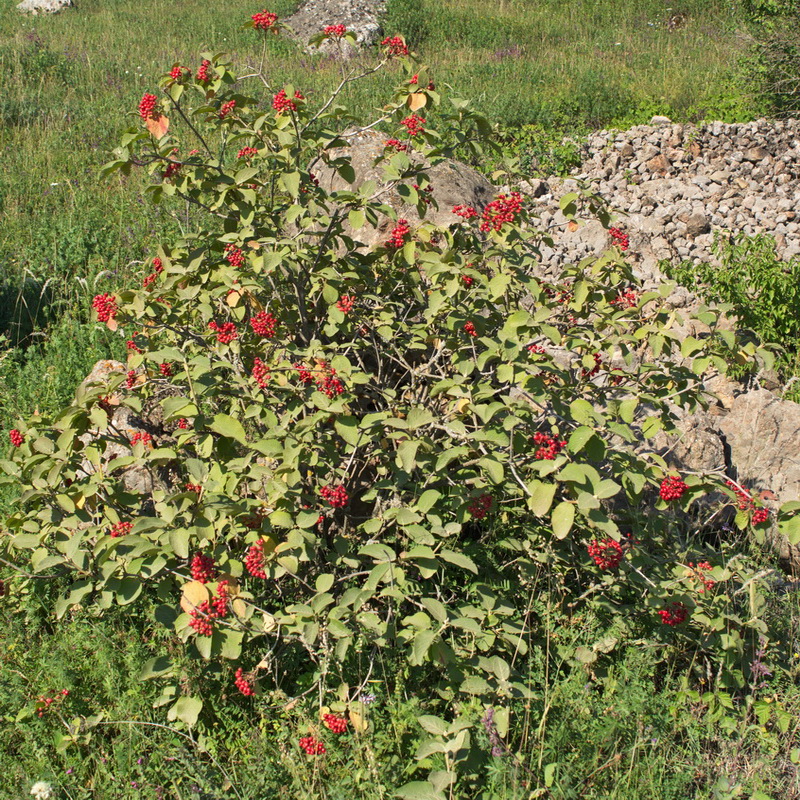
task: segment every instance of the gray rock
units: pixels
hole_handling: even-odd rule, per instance
[[[52,14],[60,12],[66,8],[75,6],[74,0],[24,0],[17,5],[17,11],[34,15],[43,14]]]
[[[650,121],[650,125],[659,126],[670,125],[672,120],[665,116],[657,115],[652,117]]]

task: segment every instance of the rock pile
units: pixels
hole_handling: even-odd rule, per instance
[[[325,40],[320,47],[308,46],[309,39],[322,31],[326,26],[342,24],[356,36],[357,44],[362,47],[374,44],[381,34],[380,18],[385,12],[386,0],[307,0],[285,22],[299,41],[304,44],[311,53],[324,53],[334,57],[353,58],[358,51],[345,42],[338,40]]]
[[[742,124],[711,123],[701,126],[668,123],[635,127],[626,131],[601,131],[590,136],[583,147],[583,163],[570,178],[530,182],[525,189],[537,199],[543,224],[551,228],[556,247],[545,251],[545,263],[555,264],[603,251],[611,242],[599,223],[590,223],[573,232],[566,230],[557,199],[577,186],[576,180],[587,180],[621,215],[617,223],[630,236],[630,253],[643,280],[653,285],[662,280],[657,268],[660,259],[715,262],[712,246],[715,231],[774,234],[779,255],[786,260],[800,254],[800,120],[770,121],[760,120]]]

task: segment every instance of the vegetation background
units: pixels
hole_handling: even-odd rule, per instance
[[[142,97],[175,61],[194,65],[203,50],[227,50],[238,68],[258,59],[258,41],[240,25],[258,8],[239,0],[218,4],[81,0],[79,10],[48,18],[23,18],[9,1],[0,6],[0,337],[0,430],[37,410],[47,416],[65,403],[97,358],[122,355],[119,340],[90,322],[90,298],[127,284],[160,240],[175,233],[180,224],[142,199],[143,177],[102,181],[97,174]],[[45,613],[48,587],[15,605],[0,605],[0,710],[4,731],[0,748],[0,795],[23,798],[34,780],[49,780],[67,798],[130,798],[391,797],[393,788],[407,781],[415,747],[417,700],[398,687],[389,695],[378,677],[373,688],[379,733],[346,756],[333,750],[323,766],[292,756],[295,721],[285,709],[224,700],[200,739],[165,726],[155,685],[137,680],[138,667],[156,648],[160,634],[146,611],[132,623],[128,612],[99,621],[83,614],[55,623]],[[760,90],[754,74],[773,84],[763,47],[781,16],[797,10],[763,2],[688,0],[671,7],[661,0],[389,0],[386,32],[404,34],[439,82],[449,84],[504,128],[504,143],[534,170],[562,172],[574,164],[575,148],[561,142],[600,127],[629,127],[662,113],[677,121],[743,121],[791,107],[777,95]],[[797,715],[800,705],[796,599],[776,580],[768,611],[787,635],[749,705],[683,684],[683,661],[665,668],[661,655],[632,645],[618,655],[599,691],[570,660],[576,646],[601,634],[592,618],[550,616],[554,659],[529,665],[531,679],[542,687],[542,701],[515,709],[529,734],[524,772],[498,757],[484,783],[480,798],[788,798],[799,797]],[[339,81],[339,65],[301,53],[287,41],[275,40],[269,47],[269,69],[313,99]],[[101,710],[107,723],[89,747],[60,750],[55,742],[64,718]],[[347,101],[368,115],[382,105],[392,80],[382,77],[359,84]],[[67,689],[56,713],[37,717],[34,702]],[[296,4],[279,0],[270,8],[285,17]],[[773,566],[766,555],[754,553],[766,569]]]

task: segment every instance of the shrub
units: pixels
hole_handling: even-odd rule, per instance
[[[798,373],[798,349],[800,345],[800,258],[796,257],[784,262],[777,256],[775,240],[765,233],[751,236],[741,233],[734,238],[718,232],[715,237],[714,251],[719,260],[719,266],[707,263],[697,265],[687,262],[678,265],[662,264],[665,273],[699,294],[706,302],[728,304],[742,328],[752,332],[764,345],[777,345],[777,366],[781,379],[786,380]],[[753,365],[751,361],[744,365],[737,357],[738,348],[731,350],[731,364],[741,372]]]
[[[337,94],[314,107],[295,86],[273,86],[263,74],[250,77],[273,95],[265,110],[221,57],[207,54],[200,69],[176,66],[161,80],[162,99],[146,103],[106,171],[150,170],[155,203],[175,198],[207,213],[203,225],[153,254],[141,287],[95,297],[96,318],[128,340],[128,366],[78,390],[76,401],[50,424],[39,418],[19,422],[3,471],[23,492],[2,540],[10,562],[28,554],[33,572],[53,571],[72,580],[52,609],[59,617],[80,603],[102,610],[148,598],[161,602],[155,617],[206,666],[206,680],[249,691],[285,693],[365,734],[371,722],[360,692],[383,656],[406,662],[396,677],[430,700],[420,722],[432,738],[419,749],[420,763],[435,766],[423,791],[440,791],[477,757],[468,732],[491,705],[494,738],[508,735],[508,698],[532,693],[517,658],[538,647],[548,605],[591,608],[654,644],[684,648],[691,662],[715,670],[721,685],[744,687],[750,646],[765,624],[745,606],[759,590],[744,561],[717,553],[686,553],[677,514],[706,492],[702,475],[672,475],[662,457],[642,451],[640,440],[674,428],[676,403],[690,409],[704,402],[702,376],[726,365],[710,340],[678,339],[660,292],[640,293],[620,250],[565,268],[553,280],[537,275],[537,245],[545,240],[521,195],[500,194],[482,210],[465,208],[447,228],[428,222],[427,169],[458,147],[476,147],[490,125],[459,99],[445,110],[424,69],[407,56],[387,54],[370,69],[395,69],[405,76],[381,117],[405,150],[388,145],[381,159],[388,185],[357,184],[342,134],[350,119]],[[193,727],[205,706],[199,693],[190,694],[173,659],[165,653],[146,665],[143,675],[170,681],[163,695],[170,719]],[[572,220],[584,206],[609,221],[596,196],[578,192],[562,197],[562,210]],[[392,220],[381,247],[359,247],[360,231],[386,216]],[[609,638],[573,653],[574,665],[592,665],[617,645]],[[413,225],[383,202],[395,191],[422,219]],[[324,732],[318,724],[302,739],[319,756]],[[443,127],[434,131],[421,116],[434,106]],[[324,188],[333,173],[353,185],[337,191]],[[401,55],[404,41],[394,38],[386,47]],[[717,316],[705,309],[699,316],[713,328]]]

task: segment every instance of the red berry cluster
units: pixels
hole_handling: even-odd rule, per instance
[[[509,195],[501,194],[488,204],[483,212],[480,230],[484,232],[495,231],[500,231],[504,224],[513,222],[522,209],[523,199],[520,193],[512,191]]]
[[[317,388],[330,398],[340,395],[344,392],[344,386],[340,380],[336,377],[336,370],[323,361],[319,363],[319,368],[313,371],[301,364],[294,364],[295,369],[297,369],[300,381],[304,384],[309,384],[313,382],[317,384]]]
[[[266,30],[272,27],[277,20],[277,14],[264,10],[252,15],[253,27],[260,30]]]
[[[326,749],[323,743],[311,735],[299,738],[299,745],[304,752],[308,755],[322,755],[326,753]]]
[[[245,678],[242,668],[238,668],[235,674],[235,684],[240,693],[245,696],[251,696],[255,694],[255,691],[251,682]]]
[[[337,303],[337,308],[345,314],[347,314],[351,311],[355,304],[355,297],[348,294],[346,294],[341,296]]]
[[[178,82],[182,81],[188,72],[188,70],[180,65],[176,65],[170,72],[170,77],[173,81]]]
[[[322,716],[323,724],[335,734],[344,734],[347,730],[348,724],[347,720],[340,716],[328,713],[327,713]]]
[[[251,318],[250,323],[251,327],[255,333],[261,336],[269,338],[274,336],[277,324],[277,320],[275,316],[270,313],[262,311]]]
[[[704,573],[711,570],[713,566],[707,561],[700,562],[695,565],[693,562],[688,562],[688,567],[693,571],[693,575],[701,584],[698,590],[701,594],[712,589],[716,582],[712,579],[706,576]]]
[[[147,447],[152,447],[152,438],[150,433],[138,431],[134,433],[130,440],[130,444],[133,445],[140,443]]]
[[[629,237],[620,229],[612,226],[608,231],[615,244],[617,244],[622,251],[628,250],[629,245]]]
[[[196,76],[196,80],[202,83],[206,83],[210,81],[211,76],[210,74],[211,62],[207,59],[202,61],[200,66],[197,71]]]
[[[433,187],[429,185],[423,189],[417,184],[413,184],[413,188],[419,193],[419,198],[427,205],[431,205],[432,199]]]
[[[452,213],[467,220],[475,218],[479,216],[475,208],[471,206],[461,205],[457,205],[452,208]]]
[[[115,317],[118,310],[116,300],[112,294],[105,293],[100,295],[96,295],[93,299],[92,306],[96,311],[99,322],[107,322]]]
[[[169,161],[163,173],[162,172],[162,177],[164,180],[168,180],[175,176],[179,172],[182,167],[182,163],[172,160],[174,161]]]
[[[157,119],[160,117],[160,113],[156,111],[157,101],[157,96],[146,92],[141,99],[139,105],[139,112],[142,120]]]
[[[533,435],[533,441],[538,447],[534,455],[535,460],[554,460],[567,444],[566,440],[560,440],[544,433],[538,432]]]
[[[492,505],[493,499],[491,494],[483,494],[473,499],[467,509],[472,516],[477,519],[481,519],[485,518]]]
[[[765,508],[756,508],[754,499],[748,492],[731,480],[727,478],[726,483],[727,487],[733,491],[736,496],[738,509],[742,511],[752,511],[751,521],[753,525],[762,524],[768,520],[769,516],[769,510]]]
[[[202,487],[200,484],[196,484],[189,482],[187,482],[184,487],[184,491],[188,493],[193,493],[199,496],[202,492]]]
[[[546,353],[545,349],[542,345],[536,344],[532,344],[527,347],[528,352],[534,355],[543,355]]]
[[[662,623],[671,626],[676,626],[682,624],[687,618],[688,614],[688,610],[684,604],[679,602],[673,602],[668,607],[657,612],[661,619]]]
[[[143,283],[143,288],[149,288],[155,281],[158,275],[162,273],[164,268],[162,260],[156,256],[152,262],[153,272],[144,278]]]
[[[406,236],[410,233],[410,227],[407,220],[398,218],[397,223],[391,232],[388,240],[386,244],[387,248],[398,249],[404,245]]]
[[[37,716],[41,718],[49,709],[53,703],[62,702],[69,694],[69,690],[63,688],[58,694],[53,697],[44,696],[40,696],[36,705],[37,709]]]
[[[215,562],[213,557],[197,552],[192,559],[190,566],[192,579],[201,583],[206,584],[214,578],[216,573]],[[187,492],[189,488],[193,484],[187,484]]]
[[[393,56],[403,56],[408,54],[408,48],[401,36],[394,36],[392,37],[386,37],[381,43],[382,46],[387,48],[387,54]]]
[[[609,570],[617,568],[623,556],[623,552],[621,544],[613,539],[608,538],[601,540],[594,540],[588,545],[587,549],[590,556],[601,570]]]
[[[234,322],[226,322],[221,325],[212,320],[208,325],[209,329],[216,332],[216,337],[218,342],[224,344],[228,344],[239,336]]]
[[[426,123],[426,119],[415,114],[411,114],[401,121],[400,124],[407,128],[408,134],[412,138],[424,133],[424,124]]]
[[[173,365],[168,362],[164,362],[159,365],[159,372],[162,377],[172,377],[173,373]]]
[[[265,543],[264,539],[259,539],[249,547],[244,562],[245,567],[251,576],[266,580],[267,576],[264,566],[264,549]]]
[[[225,246],[224,254],[225,252],[225,258],[231,266],[237,268],[242,266],[245,261],[245,255],[243,251],[235,245],[230,243]]]
[[[472,286],[474,282],[474,277],[464,274],[460,277],[463,283],[468,289]]]
[[[474,324],[472,321],[468,321],[463,325],[464,330],[469,336],[473,337],[477,337],[478,334]]]
[[[297,110],[297,105],[293,100],[304,100],[304,96],[299,91],[295,91],[294,99],[288,98],[284,89],[281,89],[273,98],[273,107],[278,113],[282,113],[288,110],[295,111]]]
[[[126,340],[126,346],[127,350],[129,350],[139,354],[143,354],[143,349],[139,348],[134,339]],[[139,333],[136,330],[133,335],[135,336]]]
[[[190,426],[188,420],[184,418],[180,418],[177,423],[177,427],[182,430],[186,430],[190,428]]]
[[[247,146],[239,150],[237,154],[237,159],[248,159],[258,155],[258,149],[254,147]]]
[[[223,104],[220,109],[218,113],[219,120],[225,119],[233,110],[236,106],[236,100],[230,100]]]
[[[616,305],[622,308],[633,308],[638,304],[639,296],[637,292],[630,288],[618,294],[616,298],[611,301],[612,305]]]
[[[190,612],[191,619],[189,625],[201,635],[211,636],[213,632],[213,620],[225,618],[227,614],[228,598],[228,580],[218,581],[216,595],[211,601],[205,600],[196,608]]]
[[[659,495],[661,499],[667,502],[681,498],[688,488],[687,484],[678,476],[669,476],[662,481],[660,486]]]
[[[123,521],[117,523],[112,526],[109,533],[112,538],[118,538],[128,534],[132,531],[133,524],[128,521]]]
[[[126,377],[126,386],[128,389],[132,389],[136,387],[137,383],[137,375],[136,371],[132,369],[127,372]]]
[[[343,37],[347,31],[346,26],[342,24],[337,24],[333,25],[328,25],[323,29],[323,33],[328,36],[339,37]]]
[[[594,365],[591,369],[582,368],[581,373],[581,378],[590,378],[598,374],[602,366],[602,356],[599,352],[593,353]]]
[[[759,508],[754,510],[751,519],[752,525],[757,525],[765,523],[769,518],[769,510],[765,508]]]
[[[255,357],[252,372],[252,376],[260,388],[265,389],[268,384],[270,376],[270,372],[267,366],[260,358]]]
[[[349,496],[344,486],[340,485],[335,486],[328,485],[321,488],[320,493],[323,498],[327,500],[332,507],[337,508],[344,508],[349,502]]]
[[[9,437],[11,442],[14,447],[19,448],[24,442],[24,435],[17,429],[13,429],[9,431]]]
[[[408,144],[404,143],[399,140],[395,138],[389,138],[384,144],[385,149],[391,148],[397,151],[408,151]]]

